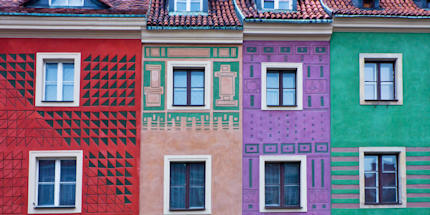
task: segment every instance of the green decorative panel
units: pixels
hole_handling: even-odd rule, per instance
[[[143,97],[143,106],[144,110],[165,110],[165,96],[166,92],[165,83],[165,62],[155,61],[145,61],[144,64],[144,68]]]
[[[239,110],[239,81],[240,77],[239,70],[239,62],[214,62],[213,65],[213,104],[214,110]]]

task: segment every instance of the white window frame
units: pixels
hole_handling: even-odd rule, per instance
[[[82,203],[82,179],[83,157],[83,151],[79,150],[69,150],[65,151],[29,151],[29,165],[28,188],[28,214],[50,214],[77,213],[81,213]],[[37,208],[37,193],[38,185],[37,187],[38,177],[38,160],[41,159],[76,159],[76,182],[75,203],[75,207],[71,208],[52,207],[50,208]],[[56,164],[56,170],[55,174],[59,174],[59,171]]]
[[[259,175],[259,212],[282,212],[286,213],[291,212],[307,212],[307,165],[306,161],[307,161],[306,155],[287,155],[289,156],[281,155],[277,155],[265,156],[261,155],[259,159],[259,170],[260,174]],[[265,166],[266,162],[300,162],[300,209],[266,209],[265,206]]]
[[[407,203],[406,182],[406,151],[405,147],[359,147],[359,177],[360,199],[360,208],[405,208]],[[398,184],[399,188],[398,190],[399,200],[399,204],[375,205],[365,205],[365,191],[364,168],[364,157],[366,153],[394,154],[392,153],[398,154],[398,176],[399,180]]]
[[[81,53],[37,53],[36,66],[36,89],[35,104],[36,106],[53,107],[78,107],[80,98],[79,94],[80,90],[80,77],[81,57]],[[73,102],[55,101],[50,101],[48,102],[44,101],[44,94],[45,83],[44,85],[46,71],[45,66],[45,62],[65,62],[67,61],[72,61],[74,64],[74,87]],[[57,80],[62,80],[63,77],[57,76]],[[58,91],[57,93],[57,99],[58,97]]]
[[[273,9],[271,8],[264,8],[264,1],[266,0],[261,0],[261,5],[263,9],[269,10],[275,10],[279,9],[279,2],[283,0],[274,0],[274,7]],[[284,10],[292,10],[293,6],[293,0],[289,0],[289,8],[287,9],[281,9]]]
[[[261,65],[261,109],[264,110],[303,110],[303,63],[293,63],[271,62],[262,62]],[[266,86],[267,76],[267,70],[271,69],[296,69],[296,107],[272,107],[268,106],[266,100],[267,90]]]
[[[167,84],[167,108],[171,110],[203,110],[201,109],[209,110],[211,107],[212,95],[211,97],[212,89],[212,67],[211,62],[207,61],[168,61]],[[204,90],[204,106],[173,106],[173,72],[175,68],[204,68],[205,87]]]
[[[52,4],[52,0],[49,0],[49,6],[56,7],[64,7],[62,6],[71,7],[76,7],[83,6],[84,4],[84,0],[81,0],[81,3],[78,5],[70,5],[70,1],[69,3],[70,0],[65,0],[68,2],[64,5],[56,5]]]
[[[359,88],[360,94],[360,105],[403,105],[403,84],[402,71],[403,67],[402,58],[402,53],[360,53],[359,57],[359,61],[360,83],[359,82],[360,90]],[[365,62],[370,60],[373,61],[377,61],[379,60],[384,61],[391,60],[395,61],[395,99],[398,101],[365,101]]]
[[[182,0],[180,1],[185,1],[186,3],[186,10],[184,11],[178,11],[177,8],[177,4],[178,0],[174,0],[174,11],[177,12],[191,12],[191,1],[193,0]],[[200,11],[203,11],[203,0],[200,0]],[[198,11],[194,11],[192,12],[196,12]]]
[[[212,177],[211,170],[212,164],[211,159],[212,161],[211,155],[165,155],[164,158],[164,204],[163,209],[164,215],[203,215],[211,214],[211,187],[212,183],[211,178]],[[197,211],[170,211],[170,162],[205,162],[205,209]]]

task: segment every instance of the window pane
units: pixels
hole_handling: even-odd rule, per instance
[[[56,101],[57,99],[57,86],[56,82],[52,83],[46,83],[45,90],[45,101]]]
[[[69,6],[81,6],[82,4],[82,0],[69,0]]]
[[[365,202],[368,203],[376,203],[377,201],[377,190],[375,189],[365,189]]]
[[[67,6],[67,0],[51,0],[51,5],[56,6]]]
[[[274,9],[274,1],[269,1],[265,0],[264,3],[264,8],[267,9]]]
[[[186,11],[186,2],[177,2],[176,5],[176,11]]]
[[[75,184],[61,184],[60,187],[60,205],[75,205],[75,195],[76,189]]]
[[[284,169],[284,185],[299,185],[300,181],[300,164],[296,163],[286,163],[283,165]]]
[[[186,192],[185,188],[186,184],[186,164],[184,163],[171,163],[170,178],[170,208],[185,208],[185,200]]]
[[[377,98],[376,93],[377,95],[377,86],[376,82],[368,82],[366,83],[365,84],[365,90],[364,88],[365,94],[365,99],[368,100],[376,100]]]
[[[279,105],[279,90],[277,89],[267,89],[267,93],[266,100],[267,105]]]
[[[283,88],[295,88],[295,73],[283,73]]]
[[[365,81],[377,81],[376,75],[377,76],[376,64],[374,63],[365,63],[365,72],[364,70]]]
[[[200,186],[201,187],[190,187],[189,202],[190,200],[189,204],[190,208],[204,208],[205,206],[205,195],[204,197],[205,188]]]
[[[63,81],[74,81],[74,64],[72,63],[63,63]]]
[[[279,9],[291,9],[290,6],[290,1],[279,1]]]
[[[267,73],[266,88],[270,89],[268,88],[279,88],[279,73],[273,72],[269,72]]]
[[[186,205],[185,202],[185,196],[186,194],[185,187],[171,187],[170,192],[170,208],[173,209],[184,209]]]
[[[391,188],[389,189],[382,189],[382,198],[381,202],[386,203],[393,203],[397,202],[397,192],[395,188]]]
[[[380,72],[381,77],[381,81],[393,81],[394,77],[393,70],[393,64],[391,63],[381,63],[380,66],[381,71]]]
[[[384,82],[386,83],[381,83],[381,99],[384,100],[393,100],[394,98],[394,86],[393,82]]]
[[[174,99],[173,104],[176,105],[186,105],[187,103],[187,92],[186,88],[175,88],[174,91]]]
[[[197,11],[201,11],[200,8],[200,2],[191,2],[190,9],[190,11],[197,12]]]
[[[61,160],[61,174],[60,181],[63,182],[75,182],[76,180],[76,160]]]
[[[376,156],[365,156],[365,160],[364,167],[365,172],[373,171],[377,171],[378,167],[377,169],[378,163],[377,165],[378,161],[378,157]]]
[[[300,193],[299,186],[284,186],[284,202],[286,206],[296,206],[300,204],[299,202],[300,200]]]
[[[265,184],[268,185],[280,185],[280,164],[278,163],[266,163],[265,166]]]
[[[174,87],[187,87],[187,72],[183,71],[174,71]]]
[[[56,63],[46,63],[46,70],[45,77],[45,81],[52,81],[56,82],[57,80],[58,64]]]
[[[396,185],[396,174],[394,173],[382,173],[382,179],[381,184],[382,182],[381,186],[386,187],[386,186],[389,187],[395,187]]]
[[[375,173],[365,173],[365,187],[377,187],[377,174]]]
[[[194,164],[190,164],[190,186],[204,186],[205,184],[205,164],[203,163],[192,163]]]
[[[191,91],[191,105],[204,105],[204,88],[192,88]]]
[[[39,184],[38,187],[38,205],[41,206],[54,205],[54,184]]]
[[[268,206],[280,206],[280,187],[278,186],[265,186],[265,205]]]
[[[203,88],[204,86],[204,72],[200,71],[195,71],[191,72],[191,87],[196,87]]]
[[[382,163],[383,171],[395,171],[397,168],[397,160],[395,155],[386,155],[382,156]]]
[[[64,83],[63,88],[63,101],[73,101],[74,99],[73,94],[74,96],[74,85],[72,84],[68,84]]]
[[[296,91],[293,89],[285,89],[287,90],[283,90],[283,105],[295,105],[296,101],[294,100],[296,100],[295,96],[296,98]]]
[[[39,160],[39,182],[54,182],[55,180],[55,160]]]

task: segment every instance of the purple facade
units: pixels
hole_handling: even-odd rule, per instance
[[[244,80],[243,95],[243,144],[243,215],[272,214],[259,212],[259,155],[306,155],[307,167],[307,214],[318,215],[330,214],[330,91],[329,42],[281,42],[245,41],[243,55],[243,76]],[[261,110],[261,62],[286,62],[303,63],[303,110]],[[291,215],[305,213],[286,213]],[[272,213],[276,214],[287,214],[285,213]]]

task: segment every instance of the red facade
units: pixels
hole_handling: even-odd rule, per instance
[[[140,116],[141,50],[141,40],[62,39],[0,39],[0,214],[26,214],[28,202],[28,182],[29,150],[83,150],[82,214],[138,214],[139,206],[139,168]],[[80,107],[35,107],[35,98],[36,56],[37,52],[81,52],[80,97]]]

